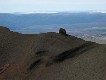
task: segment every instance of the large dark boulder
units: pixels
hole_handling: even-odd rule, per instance
[[[59,29],[59,34],[61,34],[65,36],[66,36],[66,30],[62,28]]]

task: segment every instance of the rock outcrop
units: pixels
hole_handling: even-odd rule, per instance
[[[65,36],[67,35],[66,32],[66,30],[62,28],[59,29],[59,34],[61,34]]]

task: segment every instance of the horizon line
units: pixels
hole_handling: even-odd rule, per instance
[[[89,10],[87,11],[33,11],[21,12],[22,11],[18,12],[0,12],[0,13],[4,13],[17,14],[26,14],[39,13],[43,13],[41,14],[45,13],[49,13],[47,14],[54,13],[106,13],[106,10],[97,11],[93,10]]]

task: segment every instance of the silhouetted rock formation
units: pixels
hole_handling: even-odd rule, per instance
[[[59,33],[65,36],[66,36],[66,30],[62,28],[60,28],[59,31]]]
[[[34,34],[36,35],[28,34],[21,34],[13,32],[6,28],[2,27],[0,27],[0,67],[2,67],[6,64],[8,64],[12,65],[1,74],[0,75],[0,80],[106,80],[106,70],[105,66],[106,62],[106,45],[101,45],[93,42],[85,41],[81,39],[70,35],[71,36],[63,37],[66,36],[66,32],[65,29],[61,29],[60,28],[59,33],[52,33]]]

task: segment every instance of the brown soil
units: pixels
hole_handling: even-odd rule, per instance
[[[9,29],[4,27],[0,26],[0,68],[2,72],[2,70],[4,65],[9,64],[10,66],[3,71],[0,75],[0,80],[106,80],[106,45],[104,44],[98,44],[93,42],[85,41],[79,38],[72,36],[69,35],[65,36],[58,33],[51,32],[47,33],[39,34],[22,34],[10,31]]]

